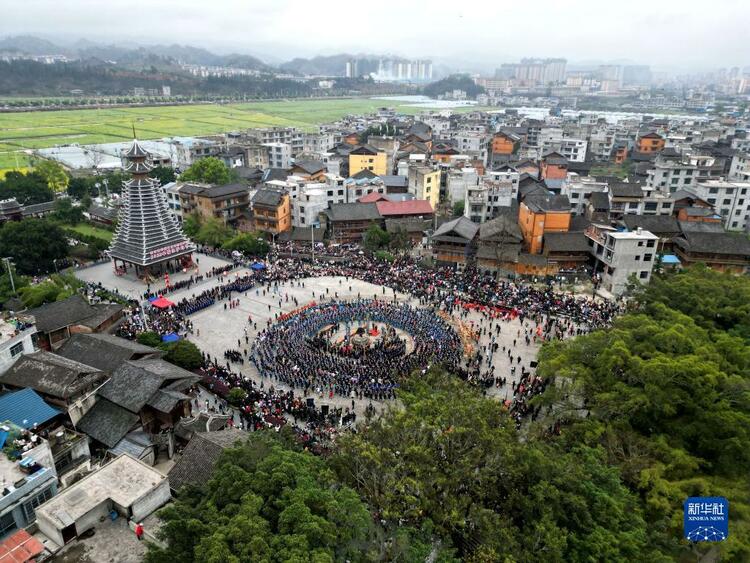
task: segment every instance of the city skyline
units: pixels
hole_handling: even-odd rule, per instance
[[[446,2],[431,3],[432,11],[418,4],[410,5],[384,0],[362,20],[356,20],[357,33],[310,33],[322,29],[341,30],[352,29],[353,21],[344,1],[334,0],[313,6],[290,1],[267,3],[222,0],[213,11],[205,11],[205,4],[192,0],[180,2],[171,0],[154,4],[138,0],[116,5],[98,5],[92,10],[87,0],[68,0],[65,11],[55,10],[56,4],[47,0],[36,0],[32,11],[27,5],[13,4],[6,7],[0,27],[0,36],[29,34],[73,42],[82,39],[103,43],[184,44],[203,47],[222,53],[235,52],[254,55],[273,65],[295,57],[338,54],[392,54],[416,59],[427,58],[460,70],[486,70],[527,57],[564,57],[571,65],[608,63],[643,64],[676,72],[697,72],[722,67],[745,66],[750,58],[750,49],[744,41],[744,24],[750,17],[750,6],[734,0],[720,0],[712,11],[698,14],[683,2],[669,0],[658,5],[637,0],[624,11],[589,0],[578,3],[575,9],[546,0],[539,0],[524,6],[488,6],[472,11]],[[138,13],[148,13],[150,17],[141,19],[135,32],[119,23]],[[529,46],[528,37],[535,36],[533,48]]]

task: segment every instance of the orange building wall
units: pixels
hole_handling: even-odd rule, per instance
[[[541,254],[543,246],[543,237],[546,232],[568,232],[570,226],[571,212],[549,213],[535,213],[528,208],[525,204],[521,204],[519,214],[519,224],[524,240],[524,245],[530,254]]]
[[[504,136],[495,136],[492,141],[492,146],[491,146],[493,154],[501,154],[508,155],[513,154],[516,146],[513,142]]]
[[[623,148],[616,150],[614,157],[614,162],[617,164],[621,164],[626,160],[627,156],[627,149],[623,147]]]
[[[665,140],[662,138],[642,138],[644,137],[638,139],[637,144],[637,151],[643,153],[650,153],[659,152],[664,149],[665,145]]]

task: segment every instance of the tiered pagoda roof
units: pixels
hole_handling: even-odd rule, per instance
[[[155,264],[193,252],[196,248],[183,233],[176,219],[169,210],[166,199],[159,185],[159,181],[148,176],[152,168],[149,162],[150,154],[135,140],[124,156],[128,162],[124,169],[132,175],[132,179],[123,182],[122,204],[118,216],[118,226],[109,250],[112,258],[142,266]]]

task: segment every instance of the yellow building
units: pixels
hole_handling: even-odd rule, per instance
[[[369,145],[362,145],[349,152],[349,177],[353,176],[363,170],[368,170],[379,176],[388,175],[387,157],[386,152],[380,151]]]
[[[408,192],[414,195],[416,199],[428,200],[435,210],[440,202],[440,183],[441,175],[439,170],[424,166],[409,167],[408,186]]]

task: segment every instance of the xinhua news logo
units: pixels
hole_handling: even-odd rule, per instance
[[[684,513],[684,537],[691,542],[716,542],[725,540],[728,536],[728,526],[729,504],[726,498],[720,497],[690,497],[683,503]]]

